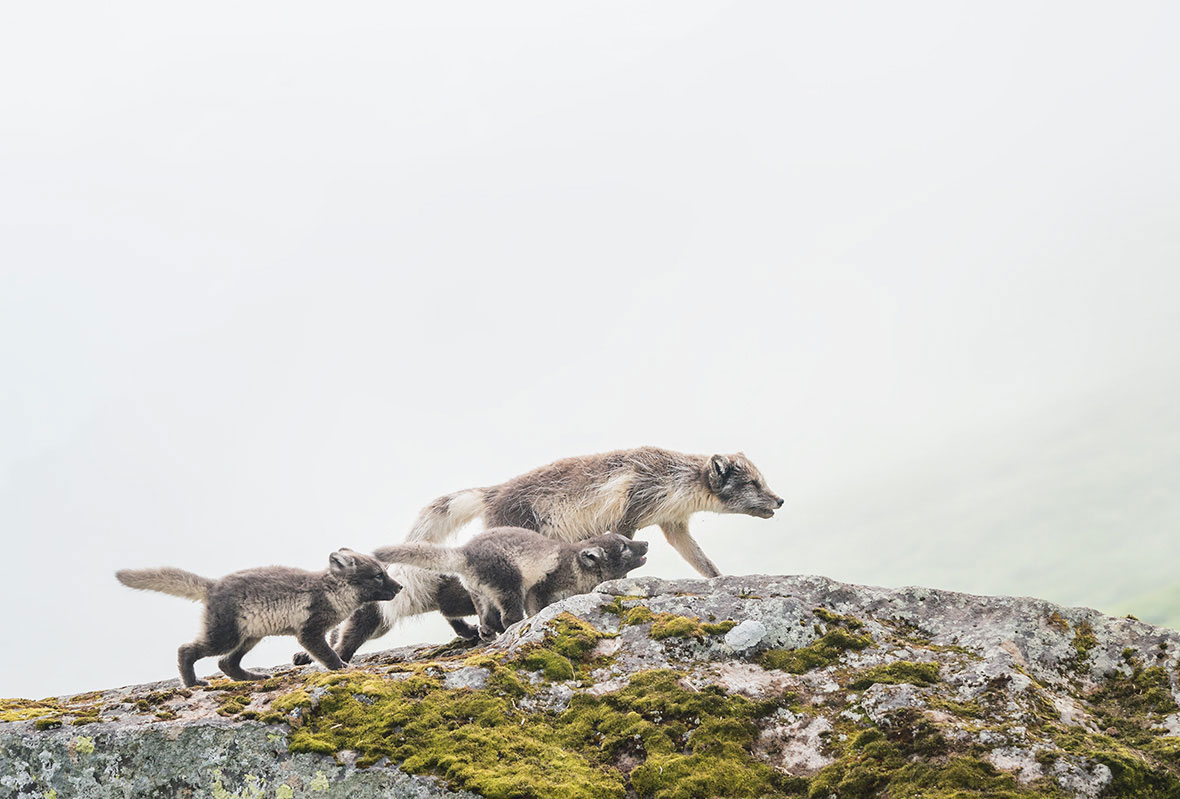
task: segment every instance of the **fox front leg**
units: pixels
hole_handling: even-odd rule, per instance
[[[709,578],[721,576],[721,572],[716,566],[706,555],[691,535],[686,523],[669,523],[660,525],[667,540],[685,560],[704,576]]]

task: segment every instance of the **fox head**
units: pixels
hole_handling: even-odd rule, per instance
[[[705,465],[705,480],[709,489],[722,503],[722,512],[744,514],[768,519],[785,503],[783,499],[770,490],[761,474],[745,455],[741,452],[731,455],[713,455]]]
[[[579,565],[586,571],[597,575],[599,581],[603,581],[622,578],[632,570],[646,564],[647,542],[635,541],[614,533],[607,533],[583,541],[578,554]]]
[[[402,588],[400,584],[390,578],[383,564],[375,558],[343,547],[329,556],[329,573],[338,579],[348,584],[356,591],[358,600],[363,603],[367,602],[392,600]]]

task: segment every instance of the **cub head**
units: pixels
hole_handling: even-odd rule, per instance
[[[737,513],[765,518],[770,518],[778,508],[783,505],[784,500],[769,489],[762,475],[744,454],[739,452],[733,455],[714,455],[706,462],[704,478],[709,489],[722,503],[722,512]]]
[[[634,569],[646,564],[647,542],[631,540],[621,535],[609,533],[585,540],[578,554],[579,565],[586,572],[596,577],[596,583],[621,578]]]
[[[329,573],[353,587],[357,594],[357,598],[360,603],[392,600],[403,587],[390,577],[383,564],[373,557],[343,547],[329,556]]]

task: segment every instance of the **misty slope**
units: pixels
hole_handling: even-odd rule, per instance
[[[1131,597],[1114,607],[1116,611],[1131,613],[1142,619],[1174,628],[1180,629],[1180,582],[1168,587]]]
[[[1180,590],[1175,573],[1180,544],[1180,391],[1163,390],[1136,397],[1104,397],[1065,417],[1050,407],[1016,424],[991,425],[978,440],[950,442],[945,450],[914,459],[909,468],[850,487],[845,496],[807,502],[801,498],[787,556],[792,569],[885,584],[931,584],[987,593],[1038,595],[1069,604],[1081,604],[1134,615],[1155,623],[1180,625]]]

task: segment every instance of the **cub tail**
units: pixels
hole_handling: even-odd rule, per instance
[[[384,562],[404,564],[434,572],[461,574],[465,571],[466,559],[463,553],[459,550],[422,543],[411,543],[384,547],[373,552],[376,558]]]
[[[204,601],[214,581],[180,569],[164,567],[166,568],[134,570],[128,569],[117,571],[115,575],[119,582],[131,588],[154,591],[196,601]]]
[[[469,489],[441,496],[423,508],[406,538],[407,541],[419,541],[442,543],[459,528],[485,513],[485,489]]]

